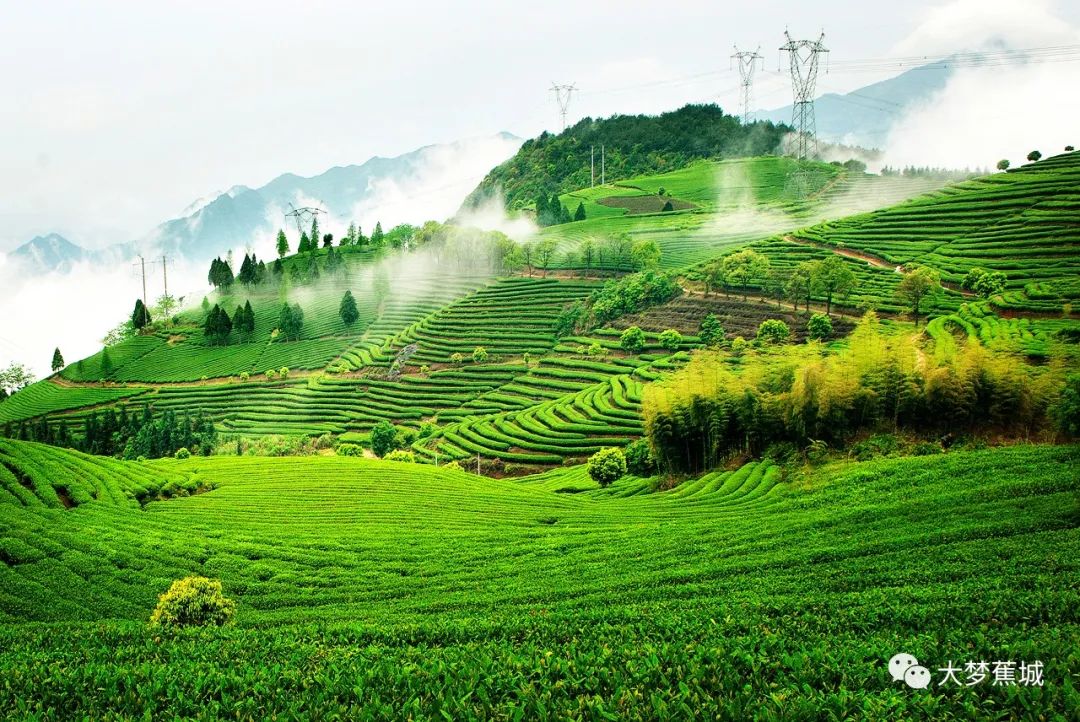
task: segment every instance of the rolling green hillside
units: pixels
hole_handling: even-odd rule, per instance
[[[599,491],[574,468],[512,482],[406,464],[348,459],[199,459],[145,463],[118,462],[32,444],[0,441],[0,710],[37,719],[99,718],[112,714],[153,717],[310,715],[453,717],[660,717],[676,715],[800,717],[825,710],[838,717],[961,719],[1075,709],[1075,692],[1064,682],[1079,668],[1080,596],[1061,580],[1080,572],[1075,485],[1062,471],[1080,462],[1076,447],[1027,447],[825,467],[805,477],[791,477],[766,462],[715,472],[662,493],[631,477]],[[885,663],[900,649],[938,667],[950,659],[1043,660],[1046,687],[949,688],[921,695],[889,681]],[[171,580],[193,572],[219,578],[239,606],[236,627],[214,632],[155,634],[144,625],[151,608]],[[178,498],[139,505],[136,495],[171,482]],[[214,487],[209,493],[184,496],[196,483]]]
[[[696,290],[703,268],[733,249],[749,246],[765,254],[781,279],[801,262],[838,254],[858,278],[855,290],[839,304],[899,315],[897,263],[915,260],[939,269],[948,281],[928,331],[939,353],[946,353],[963,335],[993,348],[1043,357],[1077,324],[1071,319],[1044,318],[1071,298],[1076,244],[1069,205],[1080,153],[1051,158],[1018,171],[940,187],[941,181],[918,177],[886,178],[779,157],[697,162],[675,171],[564,193],[563,204],[585,203],[587,220],[545,228],[535,243],[552,239],[557,248],[546,270],[526,269],[512,274],[475,263],[476,252],[343,250],[344,270],[310,283],[294,282],[291,269],[281,284],[216,292],[207,299],[230,310],[250,300],[254,309],[255,331],[224,346],[211,344],[202,331],[202,308],[183,311],[177,321],[68,366],[58,377],[37,383],[0,404],[0,423],[13,436],[22,424],[66,425],[77,437],[91,416],[116,407],[206,414],[224,435],[333,435],[362,443],[378,421],[426,432],[410,445],[421,461],[476,460],[488,471],[579,461],[603,445],[626,443],[641,434],[640,386],[683,363],[698,343],[697,326],[708,312],[719,316],[731,337],[753,335],[762,319],[780,316],[805,336],[805,318],[754,298],[704,297]],[[615,258],[604,239],[654,240],[662,268],[680,274],[688,293],[667,304],[561,340],[554,337],[553,318],[568,304],[585,300],[612,277],[631,269],[628,258]],[[1010,276],[1007,292],[984,301],[956,289],[955,281],[966,267],[950,261],[1003,269]],[[282,302],[301,304],[306,319],[298,341],[272,336]],[[618,333],[633,323],[647,329],[647,344],[640,354],[628,354],[619,347]],[[973,256],[963,256],[966,240],[991,228],[1006,234]],[[359,319],[346,327],[336,311],[346,289],[356,297]],[[638,212],[645,198],[678,199],[684,211]],[[676,355],[660,347],[657,333],[676,327],[685,337]],[[796,171],[813,182],[811,193],[794,191],[789,180]],[[1035,246],[1023,234],[1034,207],[1039,211]],[[587,240],[599,250],[586,266],[581,251]],[[1000,318],[993,311],[1003,308],[1022,317]],[[838,335],[851,325],[835,320]],[[286,259],[286,267],[301,263],[298,256]]]

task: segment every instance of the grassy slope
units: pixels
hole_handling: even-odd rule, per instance
[[[1075,482],[1063,471],[1080,463],[1077,447],[1026,447],[827,467],[794,484],[768,465],[752,464],[656,494],[630,478],[605,491],[554,494],[556,488],[592,486],[573,468],[513,483],[403,464],[334,458],[212,459],[135,464],[96,459],[27,444],[0,442],[0,461],[27,474],[36,496],[1,472],[0,510],[0,709],[51,719],[120,714],[268,716],[273,713],[414,716],[587,716],[652,717],[690,713],[745,718],[758,710],[778,718],[811,714],[869,718],[956,718],[1075,711],[1079,699],[1064,680],[1080,671],[1080,593],[1074,585],[1080,554]],[[982,687],[920,694],[889,683],[885,660],[902,649],[937,667],[950,659],[1041,659],[1047,664],[1044,689]],[[156,597],[172,579],[193,572],[221,578],[240,607],[235,629],[156,638],[143,626]],[[147,479],[197,477],[218,487],[210,493],[147,505],[104,496],[69,510],[37,502],[58,479],[110,478],[119,474]]]

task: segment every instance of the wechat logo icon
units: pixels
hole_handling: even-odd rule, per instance
[[[931,681],[931,673],[926,667],[919,665],[918,661],[914,656],[904,653],[900,653],[893,656],[889,662],[889,673],[894,681],[903,681],[912,689],[924,689],[928,687]]]

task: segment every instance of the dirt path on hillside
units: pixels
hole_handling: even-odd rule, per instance
[[[872,266],[889,270],[893,270],[897,273],[903,273],[901,266],[887,261],[875,255],[860,251],[832,246],[799,238],[790,234],[785,234],[782,239],[795,244],[812,247],[830,251],[839,255],[857,260],[861,260]]]

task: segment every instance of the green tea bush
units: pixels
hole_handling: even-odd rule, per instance
[[[173,582],[168,591],[160,596],[158,604],[151,616],[150,623],[151,627],[178,628],[201,626],[220,626],[229,622],[235,614],[235,603],[223,595],[221,581],[199,576],[192,576]]]
[[[588,472],[591,478],[602,487],[606,487],[624,476],[627,471],[627,462],[622,450],[615,447],[607,447],[597,452],[590,457],[588,464]]]
[[[386,454],[383,458],[388,461],[393,461],[411,463],[416,463],[416,458],[413,452],[401,449],[397,449]]]
[[[181,447],[175,452],[174,457],[179,460],[182,460],[190,458],[191,454],[189,450],[185,447]]]
[[[358,457],[363,457],[363,449],[360,445],[353,443],[345,442],[339,444],[336,448],[336,453],[341,456]]]

